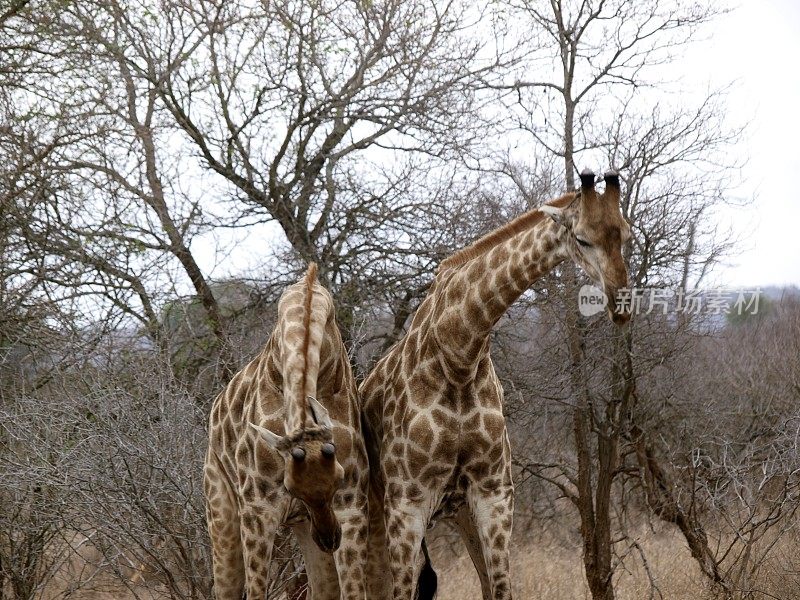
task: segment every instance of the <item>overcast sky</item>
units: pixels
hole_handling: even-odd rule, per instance
[[[800,285],[800,193],[796,191],[800,177],[800,63],[800,0],[744,0],[731,14],[721,17],[709,35],[710,39],[693,48],[686,58],[687,76],[702,85],[704,80],[716,86],[735,80],[728,104],[731,119],[750,122],[747,139],[740,145],[750,158],[743,175],[744,183],[737,192],[742,196],[756,196],[751,209],[731,211],[731,221],[735,232],[741,236],[740,255],[718,274],[720,282],[731,285]]]

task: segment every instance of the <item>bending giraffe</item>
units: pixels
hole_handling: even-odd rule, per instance
[[[540,277],[570,257],[606,292],[610,317],[619,325],[626,323],[630,314],[617,311],[616,294],[629,281],[621,249],[631,231],[620,211],[619,177],[614,173],[606,174],[604,194],[596,192],[593,172],[581,173],[581,190],[563,196],[506,224],[443,261],[405,336],[386,353],[360,387],[371,466],[371,535],[384,536],[390,573],[382,583],[395,600],[408,600],[412,595],[421,560],[417,552],[427,528],[437,519],[454,519],[479,574],[484,599],[511,599],[508,549],[512,529],[513,495],[510,448],[503,413],[503,392],[490,356],[489,335],[493,326],[513,302]],[[382,502],[383,516],[372,508]],[[380,549],[381,541],[369,540]]]
[[[278,321],[268,342],[260,354],[233,377],[225,391],[216,398],[211,410],[204,482],[208,524],[213,553],[214,588],[217,600],[241,600],[243,592],[252,600],[266,597],[273,544],[280,525],[290,525],[305,559],[311,600],[363,599],[365,595],[368,466],[361,430],[356,385],[334,316],[332,296],[316,280],[316,264],[311,264],[304,280],[287,288],[278,304]]]

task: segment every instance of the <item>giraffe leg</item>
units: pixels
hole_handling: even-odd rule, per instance
[[[312,538],[310,522],[305,521],[291,527],[294,533],[303,556],[308,580],[308,591],[307,600],[340,600],[340,593],[336,566],[332,556],[320,550]]]
[[[367,597],[371,600],[389,600],[392,595],[392,581],[388,551],[382,498],[376,492],[370,485],[369,506],[369,528],[367,574],[367,583],[368,593]]]
[[[342,529],[341,545],[334,554],[342,600],[364,600],[366,592],[366,575],[368,532],[368,518],[366,497],[355,501],[353,506],[335,511]]]
[[[214,594],[217,600],[241,600],[244,589],[245,573],[240,533],[240,519],[233,491],[229,489],[227,478],[212,464],[206,466],[204,481],[207,523],[212,546]]]
[[[280,523],[276,515],[270,512],[266,512],[263,506],[244,505],[241,509],[241,537],[246,578],[246,590],[248,599],[263,599],[266,595],[268,588],[271,561],[273,548]]]
[[[406,500],[397,498],[386,501],[386,522],[388,549],[393,586],[393,600],[411,600],[415,597],[417,579],[419,574],[421,546],[428,520],[424,505],[416,503],[411,503]]]
[[[484,558],[479,535],[471,514],[467,507],[463,507],[456,515],[454,520],[478,574],[481,586],[483,600],[491,600],[492,594],[491,587]]]
[[[513,486],[500,486],[492,494],[479,493],[473,488],[467,497],[474,529],[477,533],[490,590],[488,597],[482,580],[485,598],[493,600],[510,600],[512,596],[509,563],[509,545],[512,528],[513,514]]]

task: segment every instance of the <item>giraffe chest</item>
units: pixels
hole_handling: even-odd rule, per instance
[[[496,386],[490,389],[473,386],[467,388],[448,390],[448,394],[424,408],[404,406],[402,398],[397,401],[397,408],[390,426],[384,429],[382,454],[386,479],[400,483],[410,482],[431,493],[441,511],[448,514],[462,504],[467,488],[474,483],[488,479],[505,477],[509,467],[509,452],[504,419]],[[488,397],[491,393],[495,394],[494,398]]]

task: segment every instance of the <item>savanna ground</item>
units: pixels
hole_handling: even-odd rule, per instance
[[[715,600],[720,597],[711,591],[680,535],[670,528],[652,524],[642,527],[635,539],[637,547],[631,548],[629,558],[615,576],[615,593],[618,600],[644,600],[650,598],[670,600]],[[526,530],[516,533],[512,551],[512,580],[514,597],[523,600],[590,600],[591,596],[584,577],[580,546],[574,544],[578,534],[574,531],[571,542],[563,536],[541,530],[536,524],[531,524]],[[433,562],[439,578],[438,600],[481,600],[480,584],[473,565],[455,533],[439,526],[432,537],[430,548]],[[740,597],[755,600],[794,600],[800,597],[800,557],[798,539],[794,537],[783,542],[759,573],[754,583],[752,594]],[[67,596],[77,600],[101,600],[120,599],[163,600],[170,596],[156,587],[148,587],[145,575],[141,585],[129,589],[107,573],[94,576],[92,584]],[[79,558],[75,558],[48,587],[40,597],[44,600],[63,598],[76,578],[87,577],[91,572]],[[646,555],[646,570],[641,558]],[[100,556],[85,556],[96,559]],[[83,574],[78,565],[83,565]]]
[[[715,600],[721,597],[711,590],[707,580],[702,575],[681,536],[668,528],[656,526],[655,530],[643,529],[636,539],[639,549],[632,549],[626,564],[618,570],[614,578],[616,598],[620,600],[643,600],[651,598],[670,600]],[[584,574],[580,546],[557,541],[545,534],[539,542],[533,543],[520,539],[512,550],[512,585],[515,599],[563,600],[590,600],[591,596]],[[739,597],[761,600],[794,600],[800,597],[800,562],[797,539],[784,544],[765,565],[752,585],[753,592]],[[481,600],[480,586],[470,559],[465,553],[455,554],[449,550],[443,550],[437,545],[440,591],[438,598],[449,600]],[[646,555],[647,571],[640,556],[632,557],[640,550]]]

